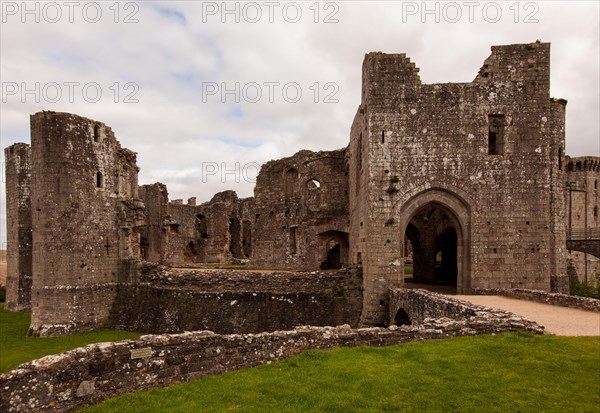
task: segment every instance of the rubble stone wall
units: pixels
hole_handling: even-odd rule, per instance
[[[349,324],[354,327],[358,325],[362,304],[360,271],[356,269],[320,272],[270,272],[235,270],[177,270],[146,263],[142,267],[138,284],[122,284],[117,289],[117,295],[111,313],[111,325],[116,328],[147,333],[170,333],[199,330],[210,330],[223,334],[236,333],[254,333],[264,331],[287,330],[300,325],[314,325],[319,326]]]
[[[39,412],[44,411],[69,412],[122,393],[164,386],[213,374],[250,367],[295,356],[305,350],[366,345],[371,346],[383,346],[407,342],[489,333],[520,331],[542,334],[544,330],[534,323],[515,317],[497,317],[493,314],[479,314],[458,320],[440,319],[425,319],[420,326],[352,329],[348,326],[332,327],[300,327],[294,330],[268,333],[220,335],[209,332],[188,332],[181,334],[144,336],[137,340],[94,344],[58,355],[45,357],[22,365],[16,370],[0,375],[0,409],[4,412]],[[413,299],[418,300],[419,294],[415,292]]]

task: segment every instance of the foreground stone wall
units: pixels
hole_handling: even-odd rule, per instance
[[[291,329],[299,325],[314,325],[318,326],[347,324],[357,327],[362,307],[361,274],[359,269],[347,269],[335,271],[305,272],[286,272],[268,271],[172,269],[144,262],[141,268],[138,283],[120,285],[117,289],[117,295],[111,313],[111,324],[116,328],[147,333],[170,333],[199,330],[209,330],[224,334],[231,333],[245,333]]]
[[[527,331],[540,334],[544,331],[533,323],[526,324],[518,319],[503,319],[499,322],[493,315],[468,317],[461,320],[424,320],[421,327],[409,326],[383,328],[352,329],[347,326],[336,327],[301,327],[291,331],[280,331],[271,333],[220,335],[209,332],[190,332],[181,334],[145,336],[137,340],[94,344],[54,356],[50,356],[22,365],[17,369],[0,376],[0,410],[4,412],[39,412],[44,411],[67,412],[98,402],[121,393],[163,386],[204,376],[253,366],[294,356],[305,350],[365,345],[382,346],[427,339],[437,339],[458,336],[515,331]]]

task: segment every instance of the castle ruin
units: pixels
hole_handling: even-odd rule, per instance
[[[290,157],[266,163],[260,170],[252,198],[239,199],[234,191],[223,191],[199,206],[195,199],[170,201],[165,184],[139,185],[135,153],[120,146],[111,128],[101,122],[66,113],[41,112],[31,116],[31,145],[19,143],[6,148],[8,247],[7,310],[32,310],[31,334],[60,335],[109,325],[152,332],[210,329],[217,331],[262,331],[308,324],[388,325],[389,289],[404,286],[406,257],[412,253],[415,283],[453,285],[460,294],[485,289],[525,288],[548,291],[566,291],[567,227],[598,227],[598,190],[597,186],[599,158],[590,157],[586,174],[586,222],[573,221],[573,193],[564,188],[577,173],[577,158],[564,159],[566,100],[550,98],[550,44],[538,42],[494,47],[472,83],[422,84],[416,66],[403,54],[368,53],[363,63],[362,98],[351,127],[349,147],[332,151],[312,152],[305,149]],[[201,263],[244,263],[255,272],[198,269]]]

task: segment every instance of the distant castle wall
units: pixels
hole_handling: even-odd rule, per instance
[[[565,161],[567,166],[565,193],[567,235],[579,236],[584,231],[595,231],[600,235],[600,157],[567,157]],[[596,278],[600,273],[600,260],[592,255],[576,251],[568,251],[567,258],[573,262],[580,281],[594,285],[598,282]]]

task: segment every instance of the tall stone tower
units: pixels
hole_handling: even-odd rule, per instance
[[[7,291],[5,309],[9,311],[29,311],[31,307],[32,259],[31,184],[31,152],[29,144],[17,143],[5,149],[6,171],[6,188],[7,228],[7,274],[6,285]]]
[[[121,261],[132,254],[129,240],[132,231],[124,224],[123,201],[137,195],[137,169],[134,153],[121,147],[110,128],[99,122],[66,113],[42,112],[31,116],[32,183],[31,188],[33,247],[32,270],[33,274],[31,334],[57,335],[97,328],[105,325],[115,294],[115,288],[119,278]]]
[[[529,288],[545,290],[566,288],[563,174],[565,101],[549,98],[550,44],[536,43],[495,47],[472,83],[422,84],[416,66],[403,54],[369,53],[363,62],[362,101],[351,128],[350,157],[350,249],[352,263],[362,263],[364,275],[364,302],[362,322],[368,325],[386,323],[387,288],[404,285],[404,258],[407,250],[412,249],[415,282],[454,285],[459,293],[491,288]]]

